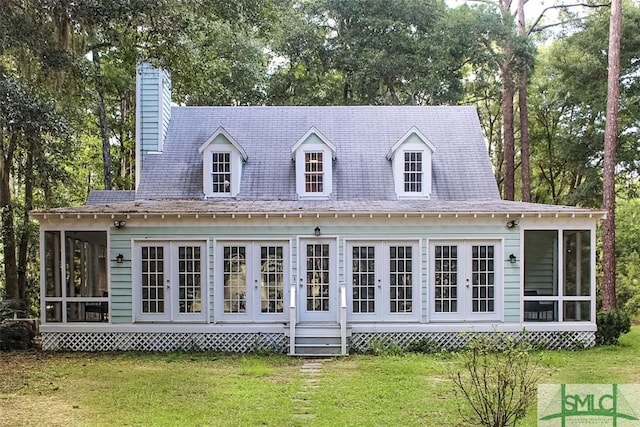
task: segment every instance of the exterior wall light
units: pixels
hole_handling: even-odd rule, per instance
[[[506,227],[509,229],[516,227],[518,224],[519,226],[519,220],[515,219],[515,220],[508,221],[506,224]]]
[[[513,264],[517,262],[517,259],[515,255],[514,254],[510,254],[509,257],[509,262]]]
[[[124,227],[125,227],[127,221],[121,220],[122,221],[116,220],[114,222],[114,227],[118,228],[116,229],[120,229]]]
[[[314,233],[316,237],[319,237],[321,234],[321,230],[319,226],[316,226],[314,230]]]
[[[123,254],[118,254],[116,257],[116,263],[118,264],[122,264],[124,259],[124,258]]]

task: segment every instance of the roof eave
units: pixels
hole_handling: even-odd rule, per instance
[[[512,211],[479,212],[459,211],[364,211],[358,210],[344,211],[326,210],[282,211],[253,211],[219,212],[204,210],[161,212],[142,211],[138,212],[112,211],[107,212],[93,211],[78,211],[68,210],[63,212],[57,211],[36,211],[29,214],[31,219],[37,220],[62,219],[95,219],[140,218],[144,219],[155,218],[165,219],[170,218],[193,218],[197,219],[202,217],[217,218],[256,218],[260,217],[305,218],[313,217],[320,218],[366,218],[393,218],[403,217],[408,218],[436,218],[440,219],[477,218],[527,219],[536,218],[542,219],[551,218],[580,218],[602,220],[606,218],[607,212],[603,210],[577,210],[524,212]]]

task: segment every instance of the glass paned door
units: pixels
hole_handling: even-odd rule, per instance
[[[434,282],[434,311],[437,313],[458,313],[458,245],[435,245],[434,252],[434,264],[433,266],[435,279]]]
[[[497,260],[499,246],[498,242],[474,242],[460,241],[458,242],[435,242],[430,245],[431,282],[430,291],[432,295],[430,299],[431,319],[457,321],[477,319],[494,320],[500,318],[497,309],[499,305],[498,294],[498,285],[502,272],[498,269],[500,265]]]
[[[351,320],[358,321],[376,321],[395,320],[410,321],[417,320],[419,313],[420,277],[419,272],[419,245],[417,241],[353,241],[346,244],[346,257],[345,278],[346,276],[348,314]]]
[[[202,295],[202,271],[201,264],[202,248],[199,246],[178,246],[178,264],[177,277],[178,287],[177,291],[178,311],[181,314],[198,314],[203,312]]]
[[[307,254],[306,285],[306,300],[305,304],[307,311],[314,312],[329,312],[330,275],[329,264],[330,259],[329,254],[329,244],[308,244],[306,250]]]
[[[299,292],[300,298],[300,321],[331,321],[336,320],[337,292],[335,241],[302,241],[301,245],[303,258],[300,263],[301,267]]]
[[[169,318],[169,312],[167,309],[165,295],[165,260],[164,256],[165,246],[143,246],[141,249],[141,309],[143,316],[154,316],[160,318]]]
[[[351,268],[352,288],[352,295],[351,312],[355,314],[372,314],[376,312],[376,298],[378,293],[376,287],[376,259],[375,261],[376,250],[376,246],[352,246],[352,264]]]
[[[413,253],[411,246],[391,246],[389,249],[390,270],[389,271],[390,295],[390,304],[389,309],[390,313],[409,313],[413,312],[413,271],[412,267]]]
[[[134,243],[134,268],[133,272],[137,287],[135,300],[136,310],[136,320],[145,321],[171,321],[175,320],[202,321],[206,319],[206,309],[204,288],[206,290],[206,264],[205,260],[206,242],[165,242],[147,243]]]
[[[237,314],[246,313],[247,309],[246,299],[247,295],[247,272],[246,255],[247,249],[245,246],[225,245],[223,248],[223,300],[224,301],[223,308],[225,314]]]
[[[287,300],[288,288],[285,284],[285,279],[289,277],[289,247],[288,242],[278,241],[242,241],[238,242],[220,241],[216,243],[215,290],[215,315],[219,320],[246,322],[259,319],[263,321],[281,321],[286,318],[285,304]]]
[[[472,282],[471,311],[474,313],[494,313],[495,305],[494,293],[495,289],[495,251],[493,245],[473,245],[471,250],[472,254]]]
[[[264,314],[280,313],[284,313],[284,266],[285,262],[284,253],[284,247],[281,245],[260,245],[260,252],[260,312]]]
[[[346,251],[347,302],[348,314],[351,320],[366,321],[378,321],[383,319],[384,302],[383,297],[384,290],[382,280],[384,275],[382,257],[384,253],[381,243],[375,242],[353,242],[347,244]]]

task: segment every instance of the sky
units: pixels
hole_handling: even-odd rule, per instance
[[[575,3],[575,1],[559,0],[525,0],[525,21],[530,22],[538,17],[546,7],[561,3]],[[464,3],[474,4],[479,4],[479,1],[469,0],[446,0],[447,4],[454,7]],[[545,17],[548,19],[553,18],[558,13],[554,10],[550,10],[545,13]],[[517,6],[518,0],[512,0],[511,8],[515,14]]]

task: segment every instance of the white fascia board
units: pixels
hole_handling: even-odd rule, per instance
[[[314,127],[312,127],[304,134],[305,135],[301,138],[292,146],[291,151],[292,158],[295,162],[295,154],[299,147],[306,142],[311,135],[315,135],[331,150],[332,154],[332,159],[335,160],[337,155],[337,149],[335,145],[318,130]]]
[[[414,126],[394,144],[388,152],[386,157],[390,161],[399,147],[402,146],[409,137],[415,134],[431,151],[431,153],[435,153],[436,149],[434,145],[430,142],[422,132]]]
[[[511,218],[534,220],[534,222],[520,223],[520,227],[529,228],[538,228],[544,225],[536,222],[536,220],[549,225],[544,228],[558,229],[557,219],[569,219],[573,221],[571,226],[575,227],[575,222],[579,222],[584,225],[594,223],[604,218],[604,212],[567,212],[528,212],[524,213],[451,211],[379,211],[341,210],[337,211],[309,210],[295,211],[290,209],[272,210],[257,209],[253,210],[219,211],[212,211],[208,209],[199,209],[179,211],[146,211],[132,212],[130,207],[127,203],[122,210],[105,212],[100,210],[76,211],[71,210],[62,212],[50,211],[33,211],[29,212],[30,219],[38,220],[41,224],[65,221],[92,220],[96,221],[111,220],[117,216],[126,215],[127,218],[161,218],[165,220],[175,217],[190,217],[216,215],[222,217],[229,216],[240,217],[248,215],[259,216],[313,217],[356,218],[398,217],[452,219],[481,218],[507,220]]]
[[[245,163],[247,161],[248,157],[247,153],[241,145],[220,125],[214,132],[199,148],[199,153],[201,154],[207,149],[210,144],[212,144],[216,137],[220,135],[224,136],[235,149],[239,152],[242,159]]]

